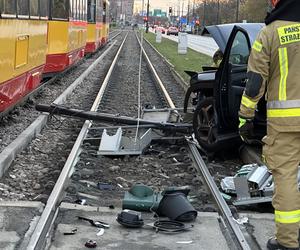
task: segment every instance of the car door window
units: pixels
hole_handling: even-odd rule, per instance
[[[248,41],[244,33],[240,31],[238,31],[232,44],[231,51],[230,49],[229,62],[230,64],[238,66],[246,65],[248,61],[248,59],[250,52]]]

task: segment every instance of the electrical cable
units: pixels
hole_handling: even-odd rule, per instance
[[[141,109],[141,72],[142,64],[143,46],[143,30],[141,33],[141,41],[140,48],[141,46],[140,53],[139,67],[138,80],[138,109],[137,120],[137,124],[135,138],[135,144],[136,146],[138,135],[139,127],[140,123]],[[142,6],[144,6],[144,1],[144,0],[142,2]],[[144,13],[144,7],[142,9],[142,13]]]
[[[159,220],[155,222],[154,221],[153,228],[157,229],[156,230],[156,232],[161,231],[168,233],[176,233],[184,231],[193,227],[194,226],[189,226],[187,227],[184,223],[176,221],[168,220]]]

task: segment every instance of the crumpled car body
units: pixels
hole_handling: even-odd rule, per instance
[[[247,76],[247,65],[249,56],[251,51],[251,47],[255,40],[257,35],[264,25],[260,23],[238,23],[234,24],[229,24],[209,26],[204,28],[202,35],[211,35],[219,46],[219,54],[224,54],[220,64],[215,67],[209,66],[203,68],[203,73],[185,71],[191,76],[190,85],[186,93],[184,104],[184,109],[186,113],[191,100],[194,108],[193,123],[195,136],[202,148],[209,152],[214,152],[222,150],[228,146],[239,145],[241,142],[238,132],[238,113],[243,92],[246,84]],[[265,101],[263,97],[258,106],[254,120],[255,128],[255,136],[259,141],[266,132],[266,118]]]

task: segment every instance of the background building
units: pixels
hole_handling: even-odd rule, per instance
[[[133,11],[134,7],[134,0],[110,0],[110,15],[112,22],[120,23],[129,24],[132,22]]]

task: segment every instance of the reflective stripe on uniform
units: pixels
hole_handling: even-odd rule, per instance
[[[241,102],[242,104],[243,105],[248,108],[252,109],[256,109],[255,108],[257,104],[258,103],[254,102],[244,95],[243,94]]]
[[[300,100],[287,100],[285,101],[271,101],[267,102],[267,108],[270,109],[283,109],[296,108],[300,108]]]
[[[256,41],[255,41],[252,47],[252,48],[258,52],[261,52],[263,47],[263,46],[260,42]]]
[[[275,210],[275,222],[280,223],[286,224],[299,223],[300,221],[300,210],[287,211],[289,212]]]
[[[288,73],[288,61],[287,48],[279,48],[279,59],[280,71],[280,75],[279,94],[279,100],[282,101],[282,100],[286,100],[286,84]]]
[[[270,118],[277,118],[294,117],[300,117],[300,108],[292,108],[290,109],[271,109],[267,110],[267,117]]]

